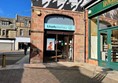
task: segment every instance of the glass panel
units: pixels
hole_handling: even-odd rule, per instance
[[[73,60],[73,43],[72,36],[64,35],[58,35],[57,49],[57,52],[58,60],[65,60],[63,59],[68,60],[69,58],[70,61]]]
[[[107,12],[106,12],[103,14],[99,16],[99,28],[102,29],[108,28],[114,26],[118,26],[118,7],[116,8],[111,10]]]
[[[45,23],[53,24],[57,24],[70,25],[74,25],[74,23],[73,18],[67,16],[61,15],[50,15],[45,18]]]
[[[112,37],[111,38],[112,50],[111,62],[118,62],[118,30],[112,30],[112,36],[111,34]]]
[[[106,60],[107,56],[108,51],[107,53],[108,49],[107,38],[108,38],[106,33],[101,33],[100,36],[100,40],[101,44],[100,42],[101,46],[100,44],[101,48],[100,46],[101,50],[100,48],[101,56],[101,60],[104,61]]]
[[[72,61],[73,59],[73,36],[69,35],[61,34],[48,34],[47,36],[46,34],[45,43],[46,43],[45,50],[45,59],[44,57],[45,62],[50,61]],[[51,42],[53,43],[50,43]]]
[[[45,34],[45,42],[44,40],[45,45],[44,52],[45,50],[44,55],[44,62],[52,62],[56,60],[56,35],[52,34]],[[50,42],[52,42],[52,46],[51,43]],[[50,48],[50,46],[51,46],[51,47]]]
[[[68,57],[70,61],[73,60],[73,37],[71,36],[69,36],[69,46],[68,53]]]
[[[95,17],[96,18],[92,18],[90,22],[90,38],[91,36],[90,40],[91,38],[90,45],[91,49],[90,47],[91,50],[90,53],[91,51],[90,56],[91,54],[90,58],[97,59],[97,37],[98,39],[97,35],[98,37],[97,32],[97,18]]]
[[[20,36],[23,36],[23,29],[20,29]]]
[[[5,36],[5,30],[2,31],[2,36]]]

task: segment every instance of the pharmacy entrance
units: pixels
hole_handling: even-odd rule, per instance
[[[44,62],[53,62],[57,61],[55,62],[60,61],[73,61],[73,52],[74,54],[73,43],[74,39],[73,37],[75,29],[73,18],[67,16],[61,15],[55,14],[57,15],[49,15],[45,17],[44,35]]]

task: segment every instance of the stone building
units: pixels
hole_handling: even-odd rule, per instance
[[[31,46],[30,63],[50,62],[57,61],[75,61],[84,62],[85,45],[85,30],[84,15],[80,6],[83,2],[82,0],[78,1],[78,0],[40,0],[32,0],[32,5],[31,30]],[[47,48],[50,47],[51,49]]]
[[[0,17],[0,50],[14,50],[15,48],[15,44],[14,46],[15,42],[15,34],[16,36],[15,29],[15,19],[10,18],[6,18]],[[4,48],[3,49],[3,47],[4,47]]]
[[[30,26],[31,22],[31,18],[29,17],[16,15],[15,21],[16,19],[15,25],[16,29],[16,33],[15,40],[16,38],[15,43],[15,50],[19,50],[24,48],[23,44],[26,43],[30,43],[30,28],[31,24]]]
[[[30,17],[20,16],[17,15],[16,18],[8,18],[0,17],[0,50],[6,51],[5,50],[9,51],[14,50],[18,50],[23,49],[23,45],[20,43],[30,43],[30,25],[31,21]]]

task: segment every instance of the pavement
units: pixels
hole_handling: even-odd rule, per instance
[[[3,51],[0,51],[0,65],[2,65],[3,54],[5,55],[4,59],[5,57],[5,63],[6,65],[10,65],[14,64],[18,61],[22,59],[25,55],[24,56],[24,51],[22,50],[18,51],[5,51],[7,52]]]
[[[26,55],[25,57],[18,61],[13,65],[9,65],[4,68],[0,68],[0,83],[118,83],[118,71],[106,69],[104,69],[101,67],[94,65],[86,63],[72,62],[65,62],[49,63],[31,64],[29,64],[29,55]]]

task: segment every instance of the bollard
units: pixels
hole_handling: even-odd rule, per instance
[[[3,54],[2,57],[2,67],[6,67],[6,55]]]

